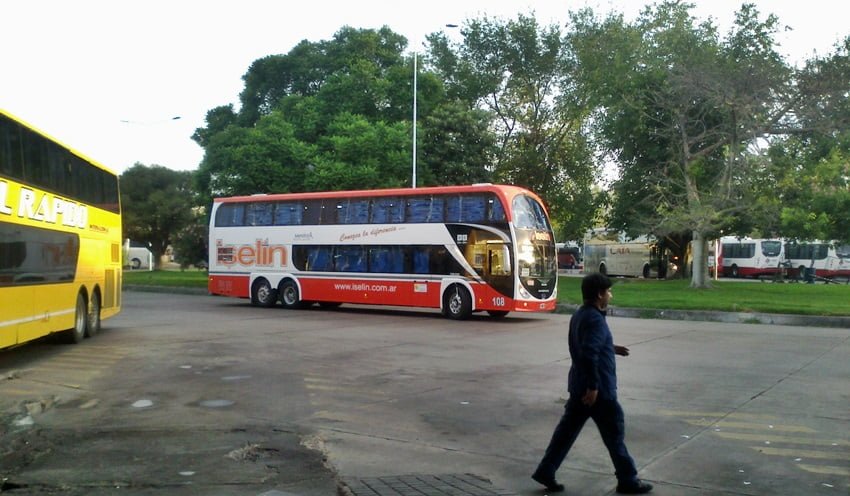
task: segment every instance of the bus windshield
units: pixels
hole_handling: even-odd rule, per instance
[[[782,250],[782,242],[777,240],[767,240],[762,242],[762,252],[764,256],[771,257],[779,256]]]
[[[543,230],[550,230],[548,219],[542,206],[535,200],[525,195],[518,195],[513,201],[514,224],[517,228]]]

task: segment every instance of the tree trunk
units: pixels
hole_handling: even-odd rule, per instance
[[[707,243],[704,234],[696,229],[693,233],[692,247],[693,259],[692,277],[690,287],[693,288],[706,288],[711,287],[710,281],[706,278],[707,270]]]

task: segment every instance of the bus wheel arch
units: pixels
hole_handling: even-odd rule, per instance
[[[100,290],[97,286],[93,291],[88,302],[88,308],[86,315],[85,335],[88,337],[92,337],[101,331],[101,320],[102,300]]]
[[[445,316],[455,320],[463,320],[469,317],[473,311],[472,304],[472,297],[470,291],[463,285],[459,283],[450,284],[443,294],[443,312]]]
[[[138,258],[133,258],[130,263],[130,267],[135,270],[136,270],[140,269],[141,265],[141,260]]]
[[[251,304],[255,306],[270,307],[274,306],[277,302],[278,294],[276,290],[265,277],[259,277],[251,284]]]
[[[304,304],[300,296],[300,289],[297,281],[292,278],[283,278],[279,284],[277,292],[282,305],[284,308],[293,309],[303,308]]]

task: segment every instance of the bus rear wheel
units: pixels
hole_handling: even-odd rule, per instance
[[[455,284],[448,289],[444,296],[444,314],[448,317],[455,320],[462,320],[467,318],[471,315],[472,309],[472,301],[468,290],[459,284]]]
[[[738,266],[733,264],[731,267],[731,276],[734,278],[739,278],[740,276],[740,274]]]
[[[101,331],[101,305],[99,293],[93,292],[86,316],[85,331],[85,336],[92,337]]]
[[[292,279],[287,279],[281,283],[279,289],[280,299],[284,308],[295,309],[303,308],[304,304],[301,300],[297,284]]]
[[[253,283],[252,291],[251,303],[256,306],[269,307],[274,306],[277,300],[277,291],[271,287],[270,283],[264,278],[260,278]]]

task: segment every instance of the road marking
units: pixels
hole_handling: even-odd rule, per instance
[[[824,475],[850,476],[850,468],[845,467],[816,465],[800,464],[796,465],[803,470],[814,473]]]
[[[731,422],[723,420],[719,421],[706,420],[703,419],[699,420],[685,420],[689,424],[699,426],[725,428],[739,429],[758,430],[763,429],[771,431],[782,432],[809,433],[818,432],[808,427],[788,425],[778,425],[747,422]]]
[[[714,432],[715,435],[727,439],[747,441],[755,441],[764,442],[768,441],[772,443],[789,444],[799,444],[821,446],[850,446],[850,441],[834,440],[811,438],[796,437],[755,434],[750,434],[720,431],[721,432]]]
[[[835,452],[815,450],[795,449],[778,448],[761,446],[751,446],[750,448],[766,455],[808,458],[821,459],[829,459],[846,460],[850,459],[850,453]]]
[[[773,415],[761,414],[757,414],[733,412],[697,412],[689,411],[669,410],[663,409],[658,412],[666,416],[688,417],[709,417],[721,419],[731,418],[732,419],[767,420],[774,420],[777,418]]]

